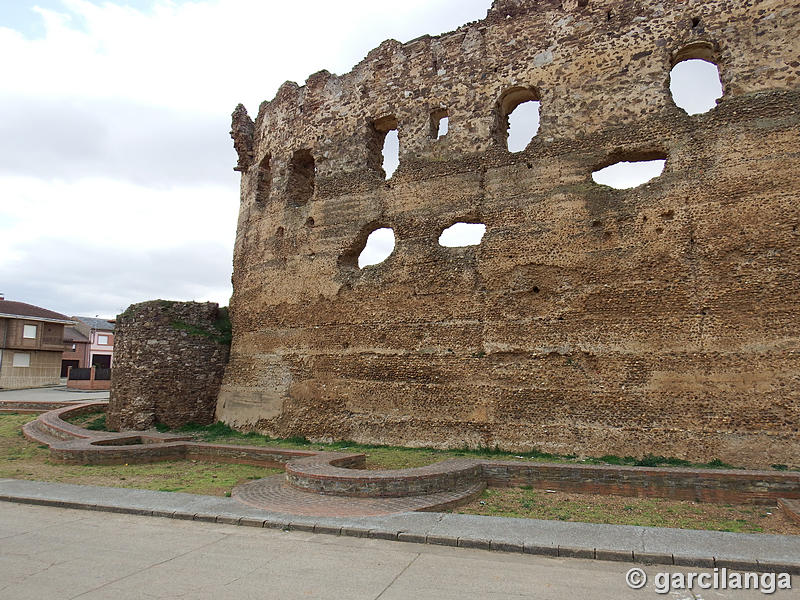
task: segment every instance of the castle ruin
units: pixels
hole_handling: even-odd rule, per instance
[[[775,0],[496,0],[483,20],[436,37],[425,36],[404,44],[386,40],[348,74],[314,73],[302,87],[288,81],[252,120],[241,105],[233,114],[233,134],[241,175],[241,203],[234,255],[233,342],[215,416],[236,427],[282,436],[438,447],[483,446],[587,455],[652,453],[697,460],[718,458],[741,465],[792,463],[800,456],[800,253],[800,6]],[[725,92],[713,110],[692,117],[675,105],[668,86],[673,65],[694,57],[715,63]],[[643,186],[621,191],[593,182],[591,173],[614,162],[665,158],[664,173]],[[508,116],[519,103],[540,101],[540,130],[523,152],[506,149]],[[391,227],[397,244],[388,260],[360,269],[356,260],[371,232]],[[449,249],[437,243],[442,231],[457,222],[486,224],[480,245]],[[394,129],[400,137],[400,168],[387,180],[381,167],[383,138]],[[443,116],[450,122],[446,136],[436,134]]]

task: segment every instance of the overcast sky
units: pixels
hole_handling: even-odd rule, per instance
[[[410,0],[393,4],[390,15],[383,3],[372,0],[307,0],[302,4],[255,0],[0,0],[0,223],[0,291],[7,299],[27,302],[70,315],[112,317],[132,303],[158,298],[229,303],[233,243],[238,209],[239,174],[231,170],[237,159],[229,136],[231,111],[241,101],[254,117],[262,100],[271,99],[284,80],[302,81],[319,69],[344,74],[384,39],[409,40],[426,33],[437,34],[484,17],[491,0]]]

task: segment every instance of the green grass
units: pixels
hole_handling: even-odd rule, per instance
[[[74,417],[64,419],[65,421],[88,430],[97,431],[107,431],[106,416],[105,411],[95,411],[97,412],[88,413]]]
[[[185,331],[191,335],[206,337],[216,341],[217,343],[230,346],[232,339],[232,327],[227,306],[218,309],[218,316],[214,323],[212,328],[199,327],[179,320],[173,321],[170,325],[175,329]]]
[[[205,426],[189,424],[173,431],[158,425],[158,431],[189,434],[198,441],[231,444],[240,444],[324,451],[343,451],[366,454],[367,458],[367,467],[375,469],[396,469],[428,465],[446,459],[463,457],[502,460],[521,460],[543,462],[622,465],[651,467],[662,466],[727,469],[736,468],[716,459],[706,463],[694,463],[681,459],[649,454],[639,458],[629,456],[623,457],[608,455],[580,459],[574,455],[560,455],[534,449],[524,452],[512,452],[493,447],[464,448],[445,450],[426,447],[417,448],[383,445],[364,444],[349,440],[338,441],[330,443],[313,442],[304,437],[273,438],[254,432],[239,432],[220,422]]]
[[[49,449],[45,446],[30,442],[22,436],[21,429],[23,424],[34,419],[35,415],[2,414],[0,418],[0,477],[119,487],[218,495],[229,494],[233,487],[243,482],[283,472],[279,469],[272,469],[249,465],[192,461],[173,461],[145,464],[115,465],[67,465],[50,461]],[[102,413],[93,413],[74,418],[96,422],[105,417]]]
[[[465,506],[457,508],[453,512],[494,516],[655,527],[665,527],[751,533],[761,533],[771,526],[773,517],[764,511],[764,507],[699,504],[685,501],[651,498],[646,499],[608,496],[582,496],[577,494],[549,493],[526,486],[522,488],[486,489],[479,499]]]

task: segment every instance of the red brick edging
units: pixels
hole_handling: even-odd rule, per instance
[[[480,484],[496,487],[530,485],[536,488],[572,492],[667,498],[720,503],[744,503],[776,505],[779,498],[800,500],[800,472],[637,467],[472,459],[453,459],[419,468],[378,471],[363,470],[365,455],[356,453],[323,452],[264,447],[197,443],[184,436],[146,432],[106,432],[90,431],[70,424],[63,419],[97,411],[106,406],[108,402],[92,402],[77,406],[73,405],[46,412],[23,427],[25,438],[49,445],[53,460],[76,464],[102,464],[135,463],[185,459],[231,462],[285,468],[287,483],[295,489],[326,495],[362,498],[400,498],[466,490]]]

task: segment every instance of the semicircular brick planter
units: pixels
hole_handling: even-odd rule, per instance
[[[423,467],[397,470],[364,470],[365,454],[326,452],[192,442],[188,436],[150,432],[111,432],[91,431],[68,423],[65,419],[105,409],[107,402],[89,402],[45,411],[22,428],[26,438],[49,446],[52,460],[75,464],[105,464],[136,463],[186,459],[237,463],[283,468],[286,473],[237,486],[231,495],[244,503],[273,511],[322,516],[362,516],[448,508],[472,499],[487,486],[501,487],[526,484],[534,487],[564,491],[730,503],[777,504],[779,498],[800,500],[800,472],[668,468],[654,468],[519,461],[496,461],[477,459],[451,459]],[[796,501],[783,504],[797,506]]]

